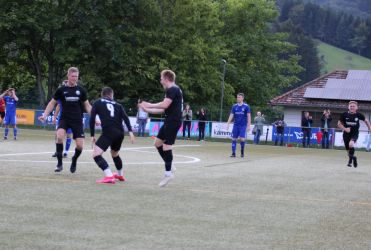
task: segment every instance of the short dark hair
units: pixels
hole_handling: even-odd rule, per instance
[[[244,93],[238,93],[237,96],[242,96],[244,99]]]
[[[104,87],[101,92],[101,96],[104,97],[110,97],[111,95],[112,93],[113,95],[113,89],[109,87]]]
[[[171,70],[167,69],[168,70],[163,70],[161,73],[162,76],[171,82],[175,82],[176,77],[175,73]]]

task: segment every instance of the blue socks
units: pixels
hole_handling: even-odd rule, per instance
[[[244,153],[245,141],[241,141],[240,143],[241,149],[241,154],[244,155]]]
[[[67,138],[66,140],[65,151],[68,152],[71,145],[72,139],[71,138]]]
[[[237,144],[236,140],[232,140],[232,154],[235,154],[236,148],[236,144]]]

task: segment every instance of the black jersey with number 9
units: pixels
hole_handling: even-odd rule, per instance
[[[129,131],[132,131],[132,128],[130,124],[130,121],[122,105],[114,101],[105,98],[101,98],[94,103],[92,107],[90,121],[90,128],[91,136],[94,136],[95,130],[94,131],[95,125],[95,118],[98,114],[101,121],[102,133],[108,134],[114,131],[118,131],[123,132],[124,130],[122,122],[123,120]]]

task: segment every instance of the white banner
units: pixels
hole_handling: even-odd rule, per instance
[[[233,127],[233,123],[229,125],[229,129],[227,131],[227,123],[225,122],[212,122],[212,126],[211,137],[216,138],[231,138],[231,135]],[[272,126],[264,126],[262,135],[260,137],[260,142],[265,141],[267,133],[268,132],[267,142],[268,141],[272,141]],[[251,125],[251,129],[250,130],[247,134],[247,139],[249,140],[253,140],[254,138],[254,134],[252,134],[253,129],[255,125]]]
[[[359,135],[357,142],[355,146],[357,148],[370,148],[371,144],[371,134],[369,134],[366,132],[360,132]],[[338,146],[343,146],[344,148],[343,133],[344,132],[336,132],[335,137],[334,145],[340,147]]]
[[[129,119],[130,123],[132,127],[133,132],[138,132],[138,124],[136,123],[137,119],[136,117],[130,116]],[[149,131],[149,123],[150,119],[148,119],[146,124],[145,131],[147,134]],[[98,130],[101,130],[101,126],[97,126],[96,124],[95,128]],[[126,126],[124,122],[123,123],[123,124],[125,131],[128,131]],[[99,122],[100,122],[99,116],[97,116],[96,121]]]

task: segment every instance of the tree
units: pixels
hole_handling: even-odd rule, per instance
[[[350,40],[351,44],[352,47],[356,49],[359,55],[361,55],[362,50],[367,47],[366,40],[367,42],[367,38],[370,32],[370,27],[365,23],[367,22],[362,21],[355,30],[355,32],[354,37]]]

